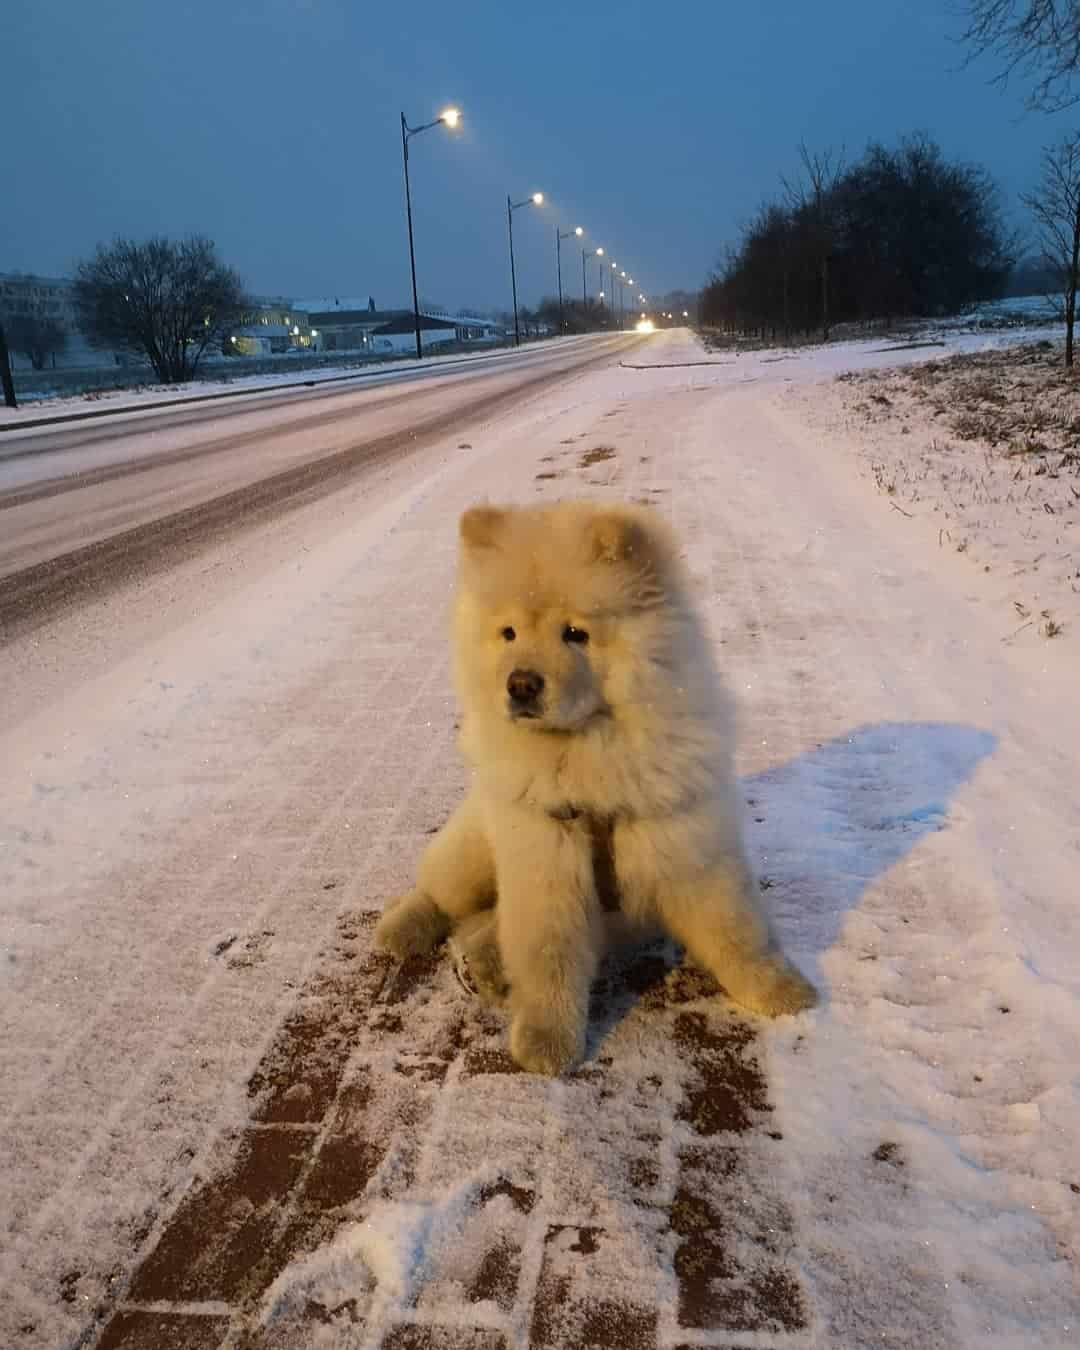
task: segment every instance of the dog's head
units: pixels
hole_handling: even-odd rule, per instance
[[[670,627],[682,578],[672,540],[660,521],[645,510],[570,501],[543,507],[475,507],[465,513],[460,524],[461,563],[456,622],[456,655],[462,694],[470,708],[487,716],[497,712],[517,724],[540,731],[575,732],[597,719],[617,714],[620,705],[648,696],[642,671],[671,652]]]

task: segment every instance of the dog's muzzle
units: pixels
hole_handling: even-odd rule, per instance
[[[539,672],[519,668],[512,671],[507,680],[507,691],[509,698],[509,709],[512,717],[536,718],[541,712],[540,702],[545,683],[544,678]]]

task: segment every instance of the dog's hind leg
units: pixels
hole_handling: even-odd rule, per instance
[[[477,802],[469,796],[427,847],[420,864],[416,888],[389,903],[375,930],[376,944],[400,958],[428,953],[446,937],[453,925],[476,912],[495,904],[494,858],[482,826]]]

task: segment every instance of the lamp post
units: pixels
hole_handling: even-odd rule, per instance
[[[418,302],[411,205],[411,195],[409,171],[409,140],[413,136],[439,125],[454,129],[459,123],[461,114],[458,109],[451,107],[446,109],[433,121],[415,128],[408,126],[404,113],[401,113],[401,128],[410,258],[416,349],[417,360],[421,359],[422,354],[420,320]]]
[[[17,400],[14,388],[10,365],[9,354],[2,324],[0,322],[0,379],[2,383],[5,405],[10,408],[17,408]]]
[[[542,206],[544,198],[542,192],[535,192],[529,197],[513,204],[509,193],[507,197],[507,213],[513,301],[515,346],[520,345],[516,291],[516,275],[513,244],[513,212],[522,207],[530,205]]]
[[[584,232],[582,227],[578,226],[572,230],[564,233],[556,226],[558,288],[560,335],[564,329],[564,317],[563,296],[561,278],[561,240],[573,237],[581,237]]]
[[[583,300],[583,304],[587,318],[587,281],[586,266],[588,254],[588,250],[583,248],[582,253]],[[603,247],[599,247],[593,251],[598,258],[602,258],[604,251]],[[603,283],[601,278],[601,288]]]

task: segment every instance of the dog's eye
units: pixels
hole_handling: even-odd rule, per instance
[[[566,625],[563,630],[562,637],[564,642],[581,645],[587,644],[589,640],[589,635],[587,631],[578,628],[571,625]]]
[[[501,631],[501,636],[508,642],[513,642],[516,637],[516,632],[512,626],[506,626]]]

